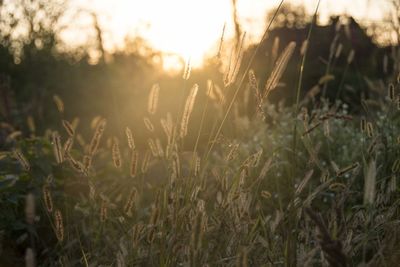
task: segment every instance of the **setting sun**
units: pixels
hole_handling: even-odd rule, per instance
[[[165,53],[167,57],[165,63],[167,68],[181,68],[181,66],[174,65],[182,59],[190,58],[193,66],[197,67],[201,65],[203,58],[207,53],[211,53],[221,35],[224,23],[230,20],[231,12],[230,0],[212,1],[214,0],[196,1],[183,1],[179,0],[165,1],[150,0],[141,2],[139,5],[137,1],[119,1],[112,5],[107,1],[93,1],[93,5],[97,11],[101,14],[100,21],[105,28],[113,37],[107,44],[109,47],[122,45],[125,37],[128,34],[140,33],[142,37],[149,41],[151,46]]]

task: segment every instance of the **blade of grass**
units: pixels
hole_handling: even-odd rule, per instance
[[[277,8],[266,29],[252,56],[251,57],[249,62],[235,91],[234,94],[220,125],[216,133],[213,141],[211,142],[210,147],[207,152],[205,158],[207,159],[209,156],[219,135],[221,132],[225,122],[233,106],[235,100],[247,76],[253,62],[263,42],[267,37],[270,28],[271,28],[272,24],[276,17],[284,1],[285,0],[281,0],[280,3]]]

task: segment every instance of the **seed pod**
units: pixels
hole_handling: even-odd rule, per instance
[[[216,196],[217,204],[220,205],[222,204],[223,199],[222,192],[220,191],[218,191]]]
[[[64,159],[64,155],[61,143],[61,139],[58,133],[59,132],[53,132],[52,135],[52,139],[54,151],[55,157],[58,164],[62,163]]]
[[[89,189],[89,198],[92,200],[94,200],[96,193],[95,184],[94,186],[93,182],[89,181],[88,183]]]
[[[347,61],[348,64],[351,64],[354,59],[355,53],[355,51],[353,50],[351,50],[348,56]]]
[[[253,167],[257,167],[258,165],[263,152],[263,151],[261,148],[260,150],[253,154],[248,157],[242,164],[242,166]]]
[[[128,215],[129,216],[131,216],[131,212],[136,202],[137,192],[136,188],[133,188],[130,193],[126,203],[124,207],[124,213]]]
[[[188,80],[190,76],[191,70],[191,66],[190,57],[186,62],[183,74],[183,78],[184,80]]]
[[[144,117],[144,123],[148,131],[149,130],[150,132],[154,132],[154,127],[149,118],[148,117]]]
[[[296,195],[300,195],[303,191],[306,186],[310,180],[314,172],[314,170],[311,170],[307,172],[302,180],[296,189],[295,194]]]
[[[266,97],[270,91],[274,90],[277,86],[287,66],[296,46],[296,42],[290,42],[289,44],[284,50],[278,59],[272,72],[268,80],[267,81],[265,88],[265,92],[263,97]]]
[[[239,144],[233,144],[230,151],[229,152],[226,158],[226,161],[231,161],[237,157],[238,153]]]
[[[397,179],[395,175],[392,175],[390,180],[388,184],[388,192],[392,193],[396,191],[397,187]]]
[[[391,84],[393,83],[389,84],[388,91],[388,96],[391,101],[394,101],[395,99],[395,88],[393,84]]]
[[[75,133],[75,131],[72,125],[66,120],[62,120],[62,123],[64,128],[70,137],[73,137]]]
[[[335,57],[336,59],[340,57],[343,47],[344,46],[340,43],[337,48],[335,53]]]
[[[148,144],[153,156],[156,157],[158,157],[159,156],[157,147],[153,139],[152,140],[151,138],[147,140]]]
[[[309,43],[308,40],[305,40],[302,44],[300,51],[300,53],[302,56],[305,55],[306,52],[308,48]]]
[[[160,214],[160,211],[158,207],[157,206],[153,206],[152,211],[150,218],[149,224],[152,226],[154,226],[158,223]]]
[[[397,173],[400,169],[400,159],[398,159],[400,158],[396,159],[392,165],[391,169],[392,173]]]
[[[73,145],[73,138],[71,137],[69,137],[66,141],[63,146],[63,157],[66,158],[67,154],[69,154],[71,149]]]
[[[201,189],[201,187],[200,186],[196,186],[191,193],[190,200],[191,202],[195,202],[193,201],[197,200],[198,195]]]
[[[251,70],[249,70],[249,81],[250,87],[255,93],[258,98],[259,98],[259,93],[258,89],[257,80],[254,72],[251,68]]]
[[[34,119],[30,114],[27,118],[27,122],[28,128],[32,134],[33,133],[34,133],[36,129]]]
[[[272,57],[271,63],[272,62],[273,64],[276,60],[278,56],[278,52],[280,44],[280,39],[279,37],[275,37],[274,40],[272,47],[271,53]]]
[[[367,153],[370,154],[373,152],[374,152],[375,149],[378,143],[379,140],[376,136],[373,141],[373,143],[372,141],[368,148]]]
[[[173,153],[171,156],[172,171],[171,178],[171,183],[174,183],[176,179],[180,177],[180,162],[179,157],[177,153]]]
[[[195,159],[194,174],[195,177],[199,177],[198,176],[200,172],[200,167],[201,159],[200,157],[196,155]]]
[[[148,113],[151,114],[155,114],[157,109],[159,96],[160,87],[158,84],[154,84],[151,89],[149,96],[148,103]]]
[[[400,96],[399,94],[396,98],[397,109],[400,110]]]
[[[131,159],[131,163],[130,174],[132,178],[136,177],[137,171],[138,156],[138,152],[135,150],[132,151]]]
[[[163,156],[164,158],[164,152],[160,139],[157,138],[156,140],[156,144],[157,152],[158,156],[162,158]]]
[[[106,200],[104,198],[101,203],[100,212],[100,220],[101,222],[105,222],[107,218],[108,210],[108,204]]]
[[[46,184],[42,187],[43,199],[47,210],[50,214],[53,210],[53,202],[50,190],[50,186],[47,184]]]
[[[367,122],[366,126],[367,130],[367,133],[368,137],[371,137],[369,138],[373,137],[374,133],[373,128],[373,126],[371,122]]]
[[[346,167],[342,169],[341,169],[337,172],[337,176],[341,176],[350,171],[358,167],[359,165],[359,163],[357,162],[355,163],[353,163],[353,164]]]
[[[170,143],[172,135],[172,128],[170,128],[167,122],[167,120],[163,119],[161,119],[160,122],[165,134],[166,134],[168,142],[169,143]]]
[[[92,157],[88,155],[85,155],[83,158],[83,166],[85,171],[88,172],[90,167],[91,167],[92,159]]]
[[[330,190],[335,191],[344,191],[342,190],[346,189],[346,185],[345,185],[342,183],[332,183],[329,187]]]
[[[96,152],[100,143],[101,138],[103,134],[106,125],[106,121],[107,120],[103,119],[97,123],[97,126],[94,134],[91,141],[89,149],[89,153],[90,155],[94,155]]]
[[[367,125],[366,127],[366,125],[367,123],[365,118],[362,118],[361,121],[361,132],[365,132],[366,130]]]
[[[22,152],[16,149],[13,152],[14,156],[18,161],[25,171],[29,171],[30,169],[30,165],[29,163],[22,153]]]
[[[149,231],[147,235],[147,241],[150,245],[151,244],[154,242],[156,231],[155,233],[155,229],[153,226]]]
[[[133,248],[136,248],[139,242],[139,240],[141,236],[143,231],[144,225],[140,223],[136,224],[135,224],[132,229],[132,236],[133,244]]]
[[[57,209],[54,214],[55,220],[55,224],[56,236],[57,238],[60,242],[63,241],[64,237],[64,229],[62,215],[61,211]]]
[[[53,101],[55,102],[57,109],[60,113],[63,113],[64,111],[64,104],[61,98],[57,95],[53,95]]]
[[[142,173],[146,173],[148,168],[148,165],[151,157],[151,153],[148,149],[145,154],[142,162],[141,169]]]
[[[264,190],[262,191],[261,192],[261,196],[266,199],[272,198],[271,197],[271,193],[269,191]]]
[[[131,128],[126,127],[126,128],[125,132],[127,137],[128,143],[129,148],[131,149],[135,149],[135,145],[132,133],[130,129]]]
[[[76,160],[69,154],[67,155],[69,156],[67,156],[70,163],[71,167],[77,171],[77,172],[84,173],[85,175],[86,170],[82,163]]]
[[[196,97],[198,90],[198,86],[196,83],[192,88],[186,100],[185,106],[182,117],[180,131],[180,137],[182,138],[186,136],[187,134],[188,129],[188,125],[191,114],[192,113]]]
[[[112,157],[114,165],[116,168],[120,168],[122,165],[121,156],[119,147],[119,143],[117,138],[114,138],[114,141],[112,147]]]

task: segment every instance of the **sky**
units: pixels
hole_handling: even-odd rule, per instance
[[[221,35],[223,26],[226,22],[226,33],[228,37],[233,35],[232,14],[231,0],[147,0],[143,1],[135,0],[71,0],[70,5],[75,8],[95,11],[99,16],[99,23],[105,33],[105,46],[108,50],[112,50],[123,45],[125,37],[129,35],[139,34],[148,41],[151,46],[165,53],[177,55],[183,58],[190,58],[194,66],[200,65],[204,56],[216,52]],[[331,14],[349,14],[360,20],[367,21],[380,20],[385,9],[383,5],[384,0],[321,0],[320,17],[322,21],[327,20]],[[246,33],[246,39],[247,43],[258,41],[265,28],[265,16],[268,11],[274,8],[279,4],[280,0],[237,0],[239,17],[243,29]],[[285,2],[296,4],[304,4],[309,11],[313,12],[318,0],[286,0]],[[85,36],[77,37],[76,33],[68,33],[65,38],[85,42]],[[82,27],[91,23],[91,19],[82,17],[75,22]]]

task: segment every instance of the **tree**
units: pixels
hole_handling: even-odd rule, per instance
[[[306,24],[310,22],[312,18],[306,11],[304,5],[295,5],[288,3],[284,3],[279,10],[273,24],[274,27],[298,28],[304,28]],[[271,19],[275,12],[275,9],[268,12],[266,18],[268,22]]]

